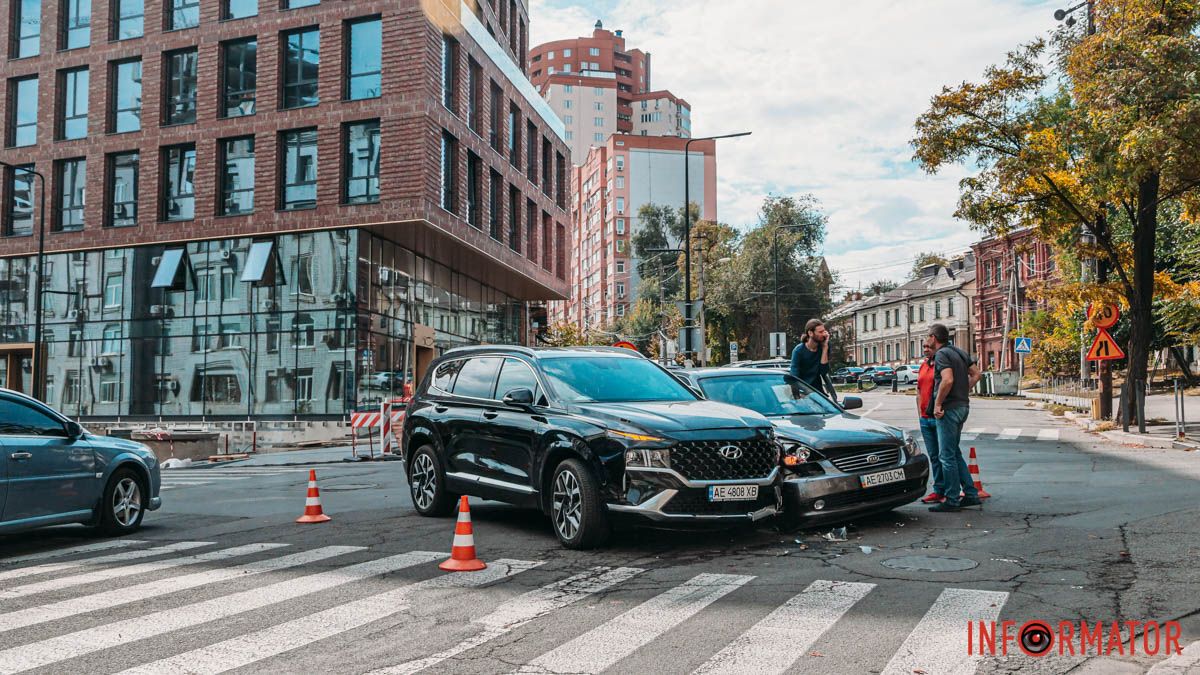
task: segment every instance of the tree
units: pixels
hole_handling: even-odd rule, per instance
[[[915,259],[909,275],[910,280],[916,279],[920,277],[924,268],[930,265],[936,265],[945,266],[950,263],[945,257],[936,252],[921,252]]]
[[[639,209],[637,217],[638,223],[631,237],[631,245],[638,260],[639,274],[643,280],[654,279],[662,284],[664,298],[673,299],[682,285],[682,277],[677,273],[681,255],[677,252],[668,252],[663,249],[678,248],[683,237],[684,224],[682,208],[674,208],[666,205],[646,204]],[[693,223],[698,217],[698,207],[693,203],[692,208]]]
[[[869,285],[864,295],[873,296],[879,296],[895,290],[898,286],[897,282],[890,280],[876,280]]]
[[[609,335],[582,329],[577,324],[566,322],[557,322],[547,327],[546,333],[539,338],[540,343],[546,346],[557,347],[599,345],[606,345],[611,344],[613,340]]]

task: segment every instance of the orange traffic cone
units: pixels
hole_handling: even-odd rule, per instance
[[[331,518],[323,513],[319,494],[319,490],[316,483],[316,476],[314,468],[310,470],[304,515],[296,520],[297,523],[317,523],[329,521]]]
[[[486,564],[477,558],[473,538],[473,532],[467,496],[461,496],[458,519],[456,525],[451,557],[439,565],[440,569],[451,572],[468,571],[477,571],[485,568]]]
[[[970,447],[968,462],[968,468],[973,480],[974,486],[978,492],[979,498],[984,499],[990,498],[992,496],[985,491],[979,477],[980,472],[977,463],[976,447]]]

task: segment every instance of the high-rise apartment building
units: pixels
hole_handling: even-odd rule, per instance
[[[530,302],[566,297],[570,155],[561,122],[528,79],[525,60],[529,18],[526,0],[20,0],[0,23],[3,64],[0,232],[0,385],[31,392],[37,375],[46,401],[77,417],[108,418],[334,417],[390,394],[441,350],[470,342],[525,342]],[[42,287],[44,363],[33,363],[36,290]],[[47,227],[44,264],[36,265],[38,227]],[[48,210],[43,224],[38,207],[43,196]]]

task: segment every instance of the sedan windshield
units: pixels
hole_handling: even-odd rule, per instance
[[[793,376],[786,374],[717,376],[699,380],[699,385],[708,399],[750,409],[766,416],[812,415],[836,414],[842,412],[834,404]]]
[[[589,402],[647,402],[694,401],[697,397],[672,376],[650,361],[636,358],[597,355],[582,356],[543,357],[541,361],[543,371],[549,379],[554,390],[563,400],[574,403]]]

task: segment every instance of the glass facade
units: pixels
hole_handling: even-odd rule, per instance
[[[46,294],[47,401],[68,415],[94,418],[137,417],[153,418],[338,417],[358,408],[378,407],[379,400],[396,395],[411,374],[413,324],[435,328],[435,351],[481,342],[516,343],[524,305],[472,278],[365,231],[350,229],[296,234],[48,255]],[[0,330],[0,343],[28,343],[32,338],[32,257],[0,259],[0,310],[8,319]],[[9,372],[7,384],[29,390],[30,374]]]

